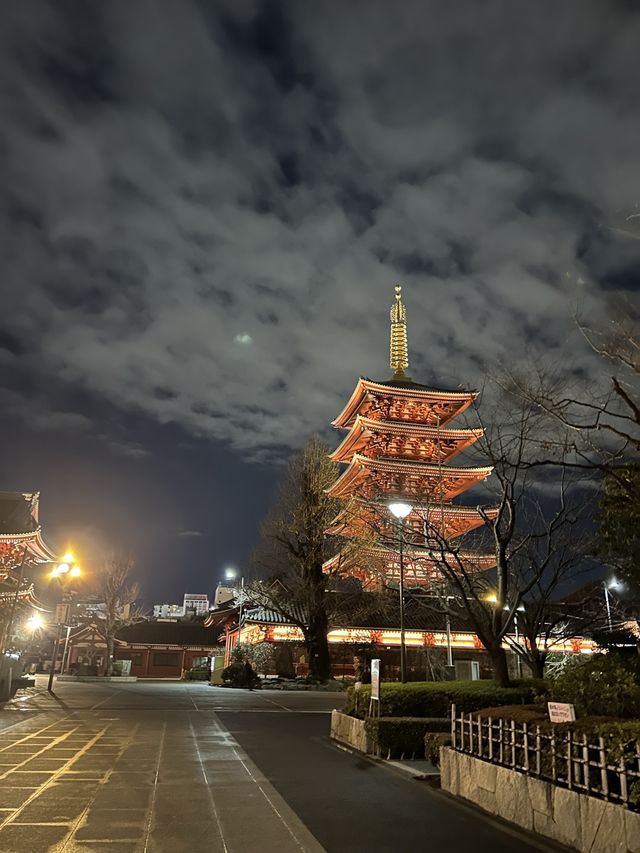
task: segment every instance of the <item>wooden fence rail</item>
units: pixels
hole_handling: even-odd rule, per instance
[[[541,730],[540,726],[489,717],[482,718],[462,713],[457,716],[456,705],[451,706],[451,736],[453,749],[499,765],[550,781],[563,787],[623,805],[628,808],[640,811],[640,743],[635,740],[625,740],[620,736],[598,737],[594,740],[571,731],[551,729]]]

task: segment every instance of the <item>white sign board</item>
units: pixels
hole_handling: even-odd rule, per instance
[[[380,669],[381,659],[373,659],[371,662],[371,699],[380,700]]]
[[[132,663],[131,659],[124,659],[120,661],[121,667],[120,666],[121,672],[121,676],[125,677],[129,677],[131,674],[131,669]]]
[[[548,710],[550,722],[555,723],[559,723],[572,722],[576,719],[574,706],[568,703],[548,702]]]
[[[65,603],[66,604],[57,604],[55,608],[55,623],[58,625],[63,625],[69,621],[69,605]]]

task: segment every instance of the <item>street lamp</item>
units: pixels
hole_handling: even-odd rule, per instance
[[[412,506],[406,503],[400,502],[390,503],[388,508],[394,517],[398,520],[399,536],[399,592],[400,614],[400,675],[401,683],[406,683],[406,653],[405,638],[404,615],[404,520],[412,512]]]
[[[59,582],[62,590],[62,602],[66,609],[63,617],[61,619],[59,611],[56,615],[56,634],[53,651],[51,668],[49,673],[48,686],[48,692],[53,692],[53,683],[61,636],[61,629],[64,622],[67,621],[69,589],[70,578],[78,578],[81,574],[81,570],[79,566],[75,564],[73,554],[70,552],[65,553],[61,562],[55,565],[51,572],[51,577]]]
[[[608,625],[609,633],[613,631],[612,624],[611,607],[610,594],[609,590],[618,589],[623,588],[623,584],[615,578],[611,578],[610,580],[603,582]]]
[[[34,633],[42,628],[44,624],[42,618],[39,613],[33,613],[26,621],[26,627],[30,632]]]

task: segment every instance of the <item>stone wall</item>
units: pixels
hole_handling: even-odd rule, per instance
[[[441,785],[443,790],[471,801],[489,812],[518,825],[586,853],[640,853],[640,814],[631,812],[622,806],[562,788],[547,782],[444,747],[441,751]]]
[[[366,754],[372,754],[375,750],[375,745],[367,734],[365,727],[364,721],[350,716],[333,709],[331,719],[331,731],[330,736],[334,740]]]

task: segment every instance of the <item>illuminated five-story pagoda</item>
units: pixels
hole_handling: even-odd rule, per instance
[[[495,566],[495,557],[460,548],[448,543],[484,523],[485,519],[495,517],[497,510],[483,510],[458,504],[453,501],[473,485],[488,478],[491,467],[455,467],[450,460],[482,437],[482,429],[452,429],[449,424],[472,404],[477,395],[471,391],[443,391],[413,382],[406,372],[409,366],[405,307],[398,285],[391,311],[390,367],[394,372],[391,380],[375,382],[361,377],[348,403],[332,424],[349,432],[330,458],[348,465],[328,491],[329,496],[344,500],[344,506],[326,532],[360,542],[355,563],[351,557],[349,573],[359,579],[365,588],[396,582],[400,579],[400,562],[398,524],[388,507],[400,501],[412,509],[403,523],[403,538],[407,546],[402,565],[405,585],[422,588],[443,583],[438,564],[461,565],[466,572],[485,571]],[[324,568],[327,573],[337,571],[344,556],[342,551],[326,562]]]

